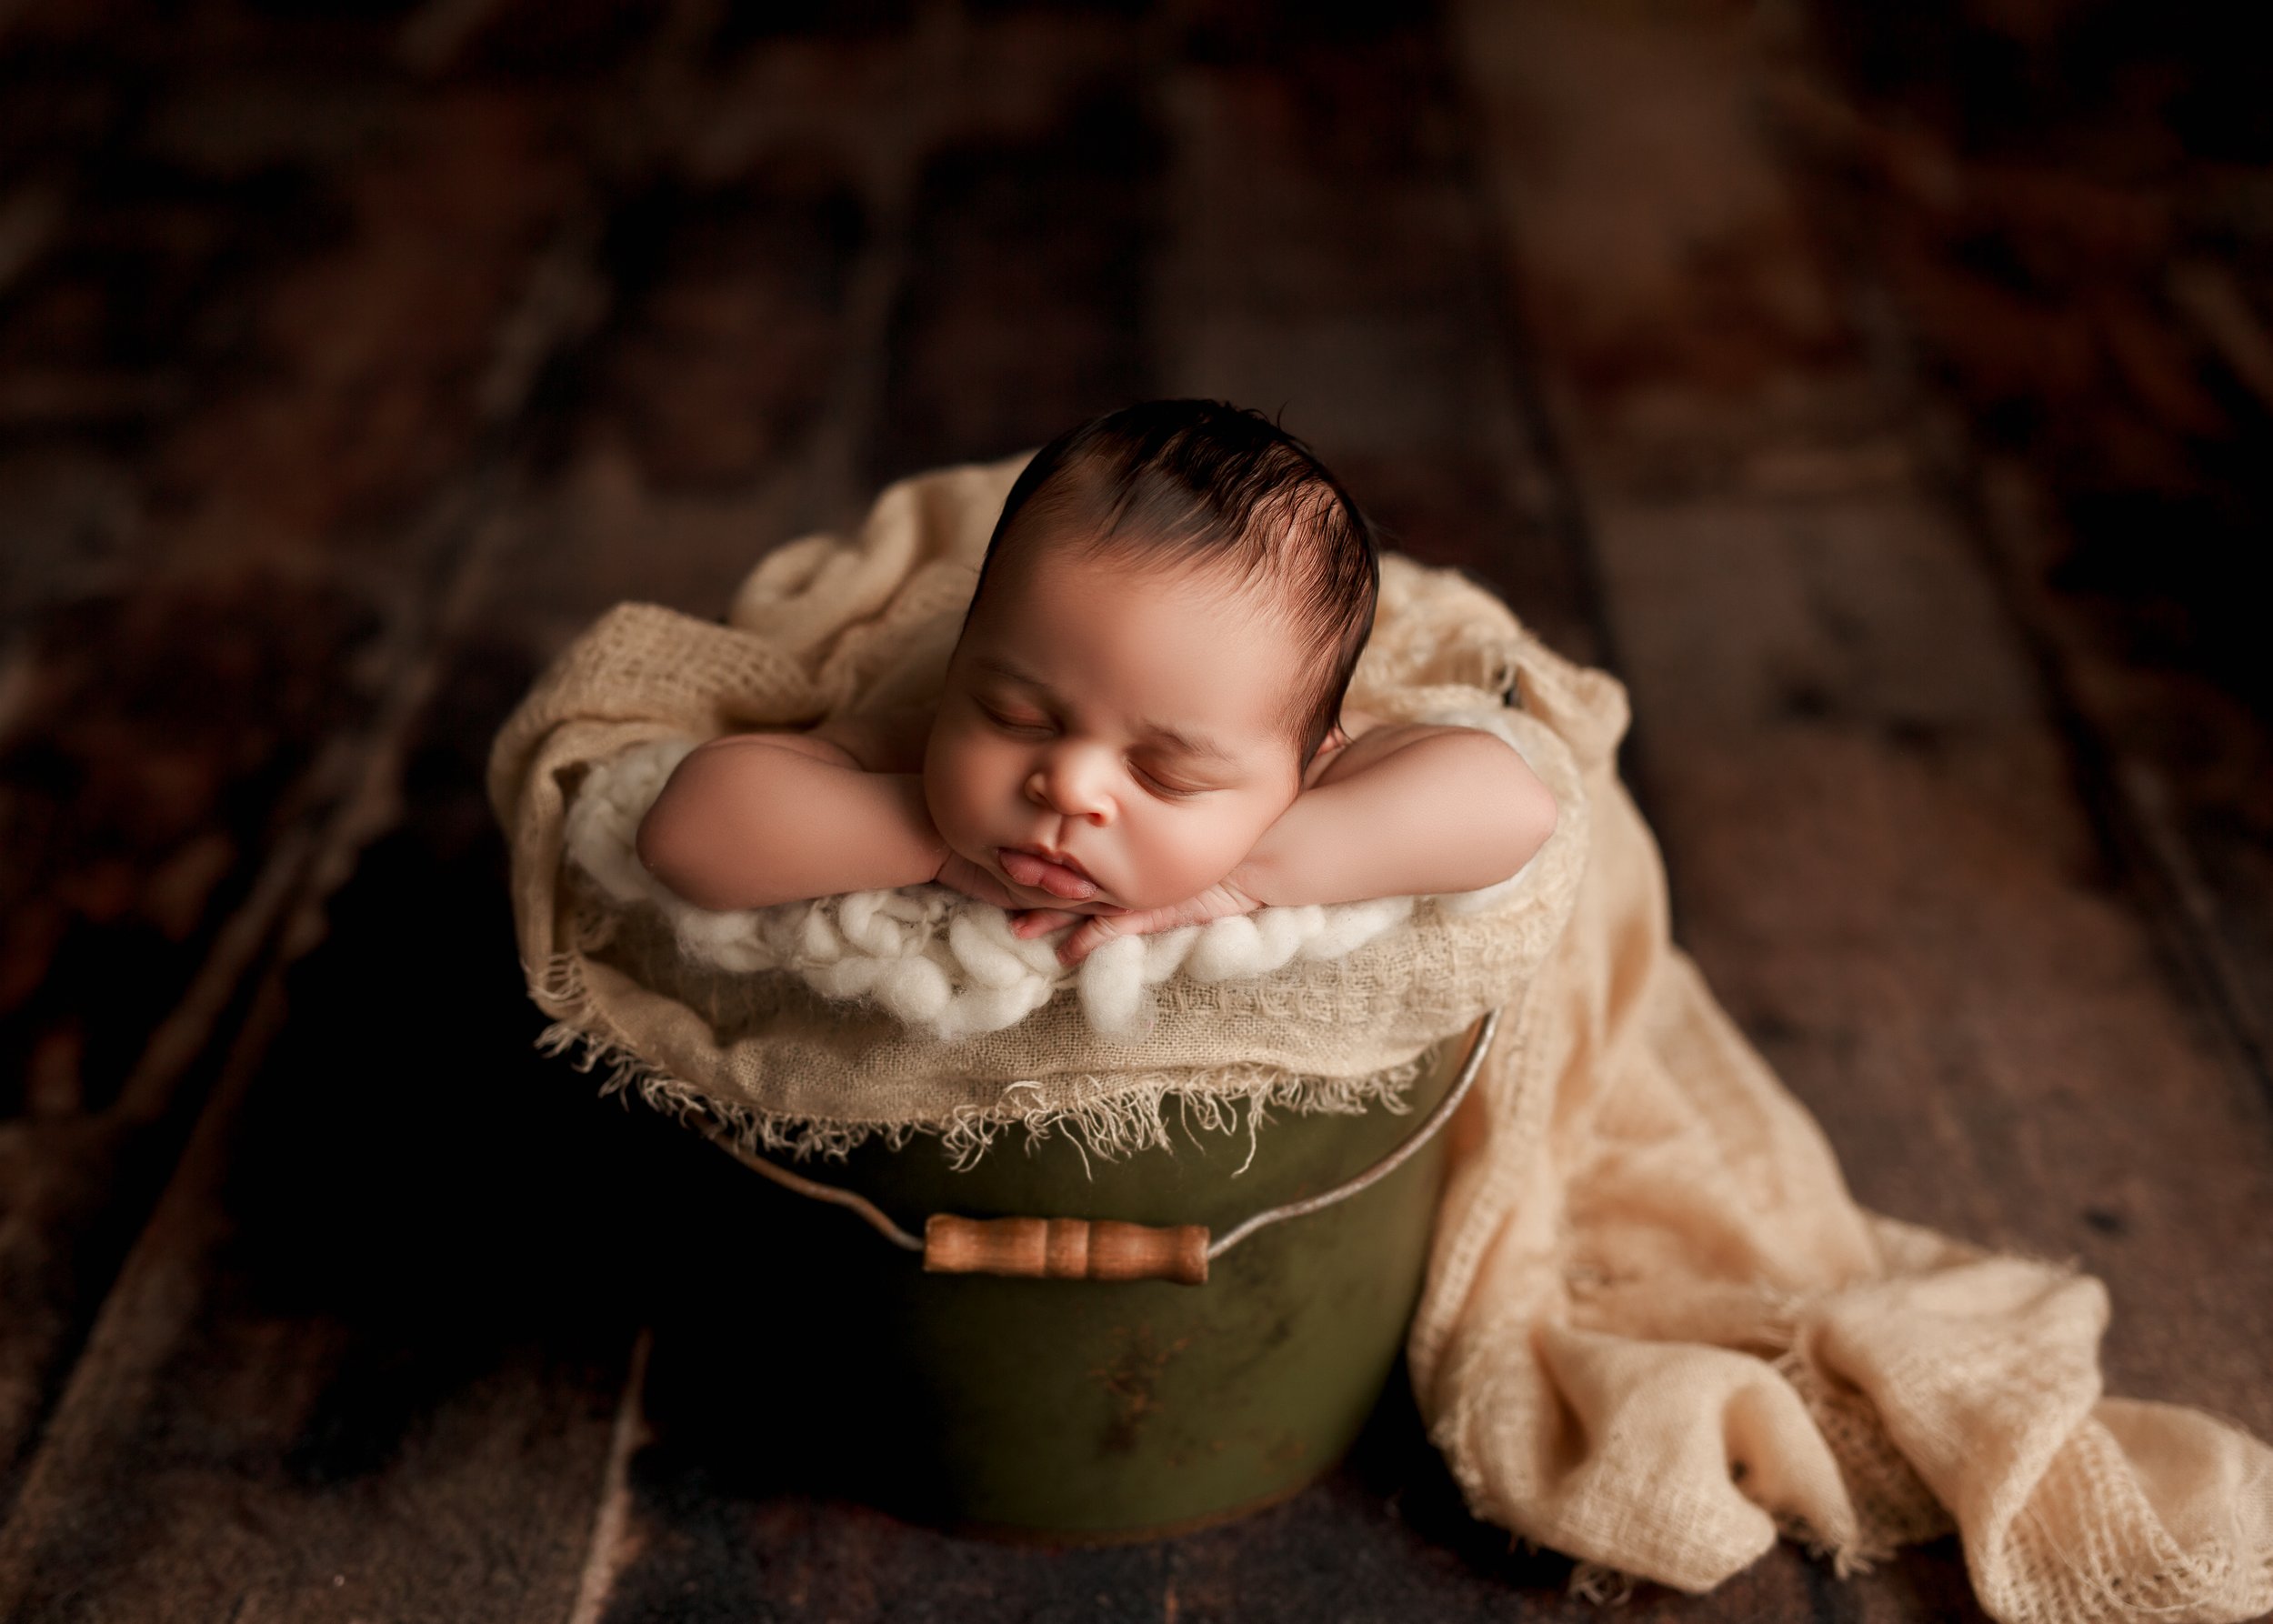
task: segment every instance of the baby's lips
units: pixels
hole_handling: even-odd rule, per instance
[[[1022,885],[1046,890],[1066,900],[1085,900],[1096,895],[1097,888],[1094,883],[1080,877],[1068,869],[1027,853],[1004,848],[999,854],[1005,869],[1014,880]]]

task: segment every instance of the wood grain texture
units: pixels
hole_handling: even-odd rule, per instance
[[[856,517],[883,480],[953,459],[1002,456],[1133,396],[1201,393],[1284,414],[1407,552],[1487,582],[1562,651],[1616,669],[1637,702],[1627,765],[1667,852],[1679,939],[1831,1138],[1865,1203],[1985,1241],[2080,1259],[2114,1290],[2110,1387],[2209,1407],[2271,1435],[2273,1116],[2264,1087],[2269,890],[2262,690],[2219,561],[2263,529],[2268,243],[2241,165],[2260,133],[2174,23],[2142,48],[2182,76],[2165,102],[2041,98],[2060,75],[2013,78],[2020,115],[1964,100],[2017,63],[2088,69],[2106,53],[2077,6],[2036,6],[1995,49],[1954,0],[1918,9],[1929,53],[1841,0],[1777,18],[1538,0],[1447,9],[917,4],[777,8],[446,0],[411,7],[155,7],[24,6],[0,30],[0,1607],[8,1619],[1394,1619],[1580,1618],[1568,1564],[1469,1518],[1397,1375],[1350,1460],[1298,1498],[1243,1522],[1151,1546],[1056,1550],[956,1539],[843,1503],[711,1434],[706,1399],[763,1361],[672,1334],[686,1295],[743,1288],[763,1242],[732,1227],[746,1169],[535,1053],[480,770],[494,730],[554,651],[621,598],[716,615],[766,546]],[[1772,1620],[1974,1617],[1960,1552],[1944,1541],[1845,1582],[1788,1545],[1703,1599],[1642,1586],[1631,1616]],[[2135,536],[2162,504],[2180,538],[2143,561]]]
[[[1,69],[47,104],[90,107],[63,163],[72,197],[0,305],[0,352],[16,410],[1,459],[12,594],[0,650],[9,696],[0,723],[0,1050],[25,1086],[0,1125],[0,1489],[9,1489],[75,1348],[177,1150],[297,897],[338,877],[310,870],[356,787],[402,671],[477,506],[483,406],[466,380],[482,374],[573,178],[543,150],[542,120],[526,102],[466,95],[411,107],[353,72],[245,92],[245,45],[150,21],[110,42],[46,38],[32,18]],[[172,380],[128,426],[62,409],[122,366]]]
[[[2005,110],[1968,136],[1957,126],[1949,61],[1884,50],[1868,8],[1826,4],[1817,31],[1846,73],[1774,82],[1774,119],[1857,288],[1877,344],[1935,388],[1918,440],[1921,462],[1971,507],[2009,606],[2073,736],[2084,797],[2149,888],[2175,958],[2273,1090],[2272,773],[2265,725],[2273,687],[2248,574],[2273,516],[2273,484],[2260,453],[2273,401],[2273,227],[2239,203],[2235,181],[2268,149],[2261,98],[2242,92],[2211,62],[2237,45],[2216,16],[2113,39],[2071,7],[2053,7],[2006,62],[1974,64],[1969,95],[1993,97]],[[2116,80],[2160,71],[2172,87],[2160,106],[2125,96]],[[2048,98],[2025,87],[2048,67],[2077,79],[2073,96]],[[1951,37],[1958,19],[1930,5],[1916,17],[1920,38]]]

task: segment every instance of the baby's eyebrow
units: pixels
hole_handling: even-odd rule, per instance
[[[1165,744],[1179,754],[1197,759],[1210,760],[1227,766],[1237,766],[1237,757],[1208,738],[1188,733],[1170,726],[1140,718],[1137,726],[1144,734]],[[1008,661],[988,656],[976,658],[975,666],[1036,690],[1046,697],[1056,699],[1046,686],[1037,678]]]

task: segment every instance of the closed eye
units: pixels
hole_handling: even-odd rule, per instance
[[[1046,721],[1022,721],[1002,714],[986,702],[974,697],[971,703],[989,723],[998,728],[1012,731],[1049,731],[1050,724]]]
[[[983,704],[977,707],[993,725],[1003,731],[1016,734],[1046,733],[1054,731],[1048,723],[1020,722],[1003,716]],[[1203,789],[1183,787],[1167,783],[1137,767],[1136,774],[1154,792],[1167,798],[1187,799],[1207,792]]]
[[[1172,798],[1187,798],[1205,792],[1196,788],[1183,788],[1168,785],[1154,777],[1140,768],[1137,772],[1139,777],[1157,793]]]

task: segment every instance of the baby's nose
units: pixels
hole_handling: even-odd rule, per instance
[[[1109,804],[1097,779],[1096,769],[1080,760],[1061,756],[1035,769],[1026,782],[1027,798],[1067,817],[1098,817],[1109,809]]]

